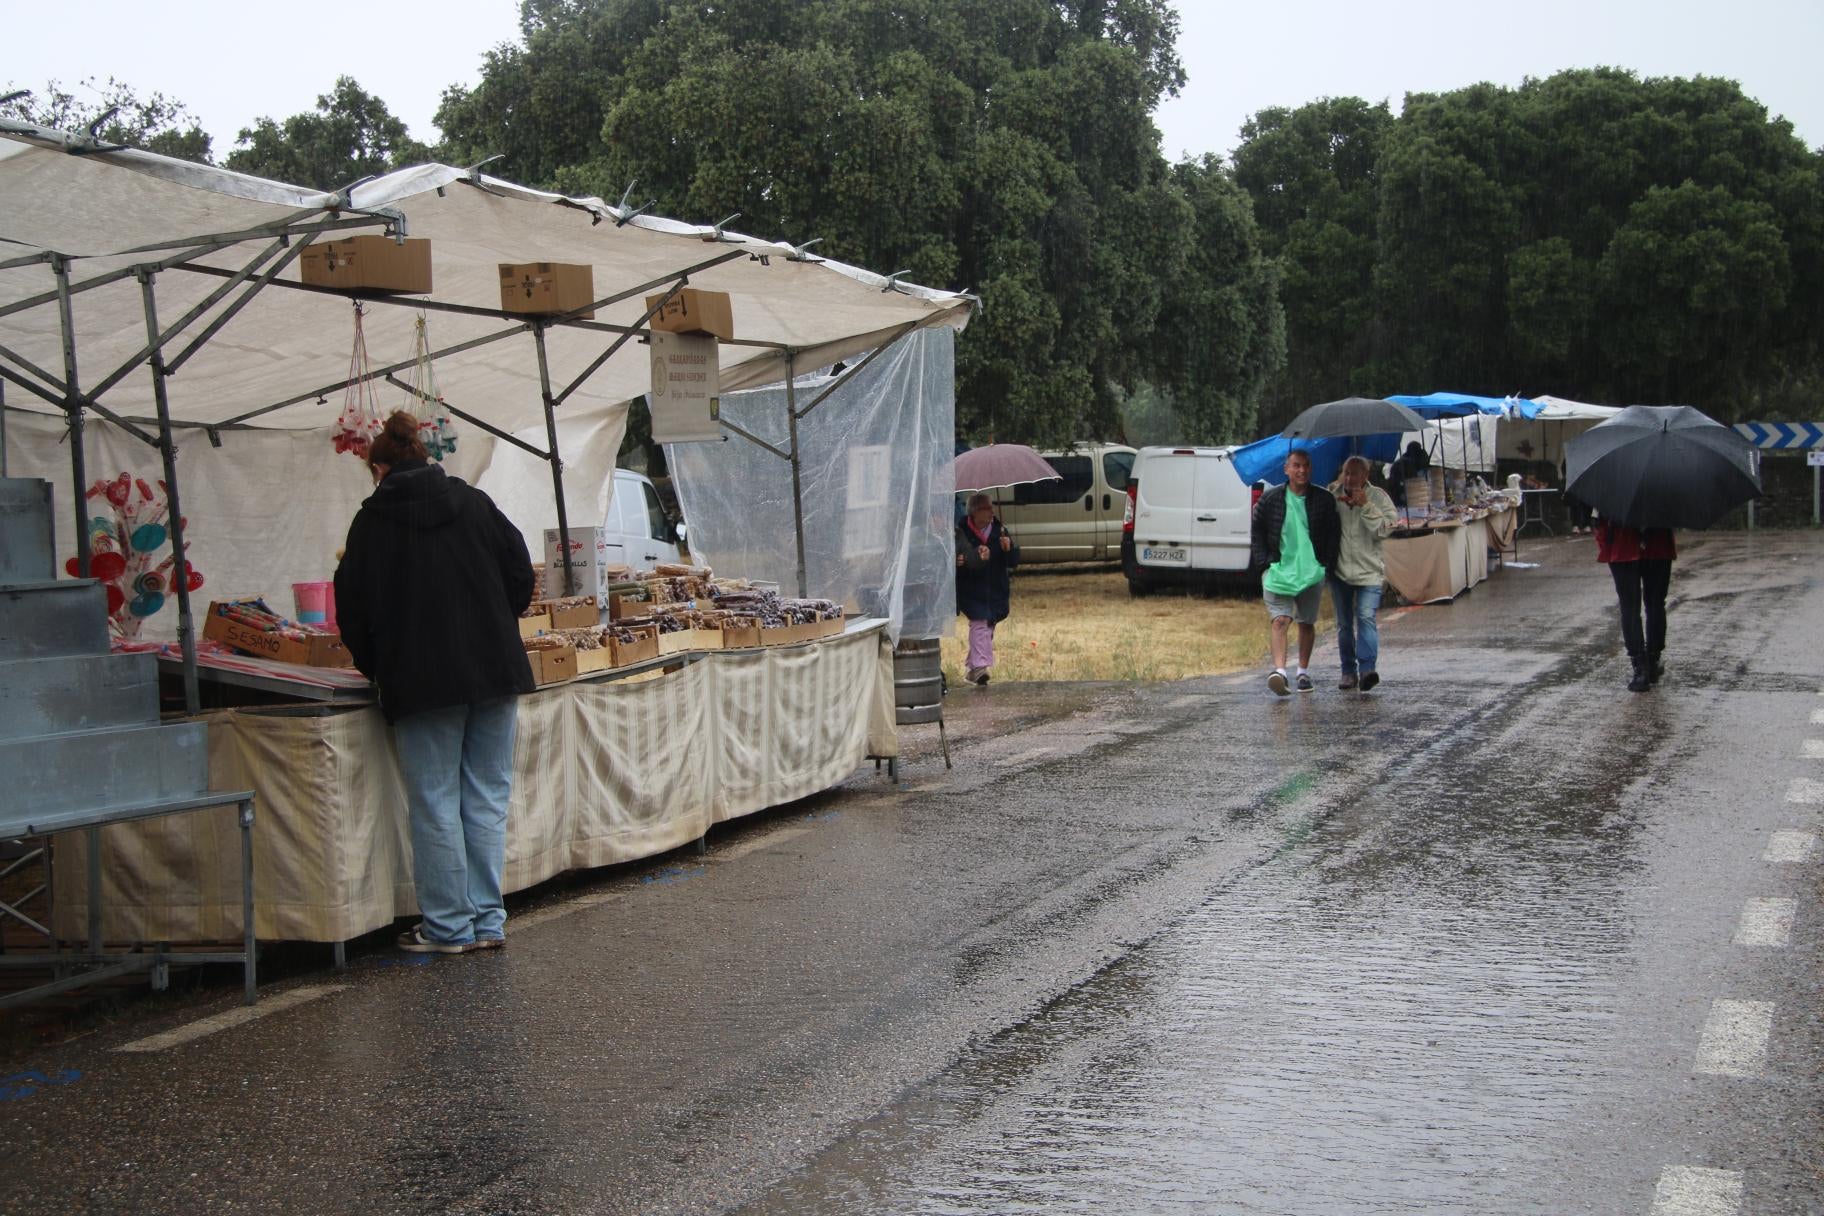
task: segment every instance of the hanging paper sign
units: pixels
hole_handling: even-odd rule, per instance
[[[652,440],[657,443],[719,441],[722,437],[719,422],[719,342],[714,336],[656,331],[651,332],[652,391],[650,397]]]

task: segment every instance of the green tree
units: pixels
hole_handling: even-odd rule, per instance
[[[741,230],[820,242],[816,253],[983,295],[985,309],[958,343],[959,431],[1052,444],[1119,433],[1121,391],[1150,377],[1204,408],[1209,426],[1252,414],[1260,362],[1275,359],[1278,307],[1257,246],[1202,259],[1193,250],[1199,223],[1227,176],[1211,166],[1186,176],[1163,162],[1150,112],[1185,79],[1175,51],[1177,17],[1165,0],[753,0],[736,6],[638,0],[533,0],[522,6],[522,44],[495,49],[476,88],[447,92],[439,116],[448,160],[506,152],[511,174],[531,183],[615,200],[637,179],[633,201],[701,222],[739,213]],[[1236,274],[1239,283],[1211,314],[1187,311],[1199,273]],[[1229,343],[1220,355],[1192,357],[1181,331],[1186,316]],[[1257,239],[1250,225],[1228,224],[1243,243]],[[1246,200],[1230,187],[1224,207],[1246,209]]]
[[[434,158],[430,148],[411,139],[404,123],[391,114],[383,101],[362,89],[352,77],[337,78],[332,94],[318,96],[316,113],[299,113],[280,122],[261,116],[252,128],[243,128],[225,162],[229,169],[321,190],[336,190],[361,179]]]
[[[1283,424],[1307,405],[1366,390],[1375,317],[1374,274],[1378,245],[1379,171],[1382,148],[1395,120],[1385,103],[1372,105],[1358,98],[1326,98],[1293,109],[1273,108],[1253,116],[1244,126],[1234,157],[1234,178],[1251,198],[1266,252],[1278,261],[1287,353],[1283,368],[1266,387],[1263,409],[1268,429]]]
[[[95,132],[102,141],[200,163],[211,163],[211,139],[183,103],[156,92],[141,98],[133,87],[110,76],[104,86],[97,86],[92,78],[84,79],[78,87],[96,95],[96,100],[84,102],[51,79],[42,91],[33,92],[0,106],[0,112],[36,125],[74,133],[85,133],[100,120]],[[18,88],[10,83],[0,89],[0,95],[13,94]]]

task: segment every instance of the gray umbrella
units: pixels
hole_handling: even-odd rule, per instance
[[[1688,406],[1630,406],[1567,443],[1567,493],[1594,508],[1604,517],[1636,528],[1706,528],[1732,509],[1763,494],[1754,466],[1752,445],[1738,433]]]
[[[1382,399],[1351,397],[1312,406],[1301,412],[1281,433],[1283,437],[1308,439],[1406,433],[1424,430],[1427,424],[1424,418],[1405,406]]]

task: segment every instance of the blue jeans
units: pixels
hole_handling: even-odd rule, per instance
[[[512,783],[518,699],[509,697],[470,706],[461,706],[409,715],[394,724],[396,749],[408,803],[414,882],[426,937],[439,942],[469,943],[479,937],[503,937],[505,916],[501,885],[505,846],[505,827]]]
[[[1383,585],[1357,586],[1332,577],[1328,581],[1337,624],[1337,640],[1342,674],[1347,677],[1375,671],[1378,658],[1378,625],[1376,617],[1383,593]]]

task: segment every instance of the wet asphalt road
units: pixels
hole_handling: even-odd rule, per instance
[[[263,989],[260,1018],[157,1050],[116,1050],[234,1008],[230,1000],[146,1002],[116,1025],[3,1063],[65,1084],[15,1083],[0,1104],[0,1211],[904,1213],[1807,1213],[1824,1211],[1819,822],[1824,800],[1824,542],[1814,533],[1690,538],[1674,579],[1667,681],[1652,695],[1626,694],[1609,584],[1584,539],[1522,544],[1535,569],[1504,571],[1457,603],[1384,616],[1382,693],[1339,695],[1322,646],[1319,693],[1273,701],[1257,673],[1149,687],[995,686],[953,700],[957,769],[946,774],[922,728],[903,792],[865,772],[831,795],[714,832],[707,856],[685,852],[515,905],[509,951],[424,962],[372,948],[347,973],[317,972]]]

